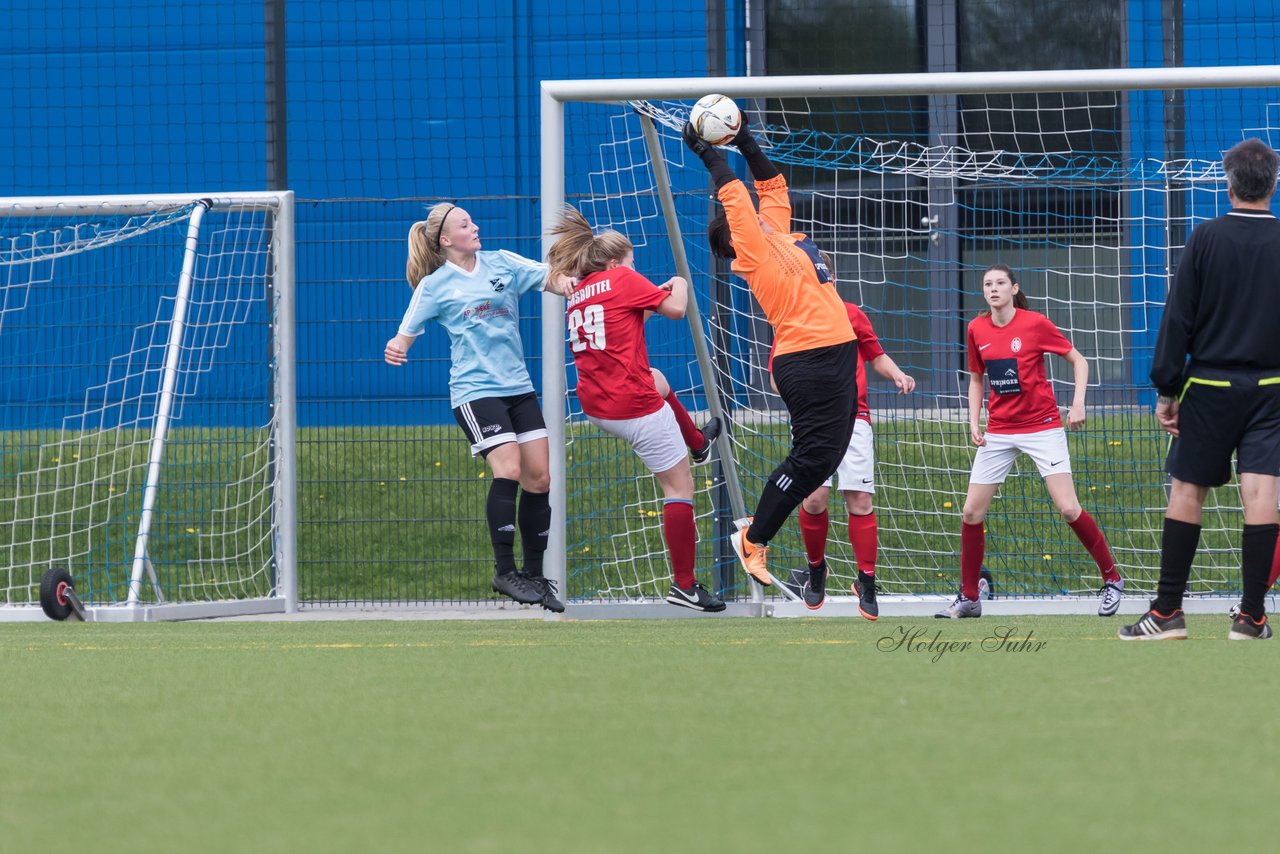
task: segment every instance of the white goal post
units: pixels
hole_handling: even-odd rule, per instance
[[[167,620],[293,611],[297,608],[295,458],[294,200],[292,192],[0,198],[0,494],[0,621],[42,619],[41,582],[55,572],[69,572],[88,619],[103,621]]]
[[[869,374],[875,427],[884,614],[928,615],[954,593],[958,575],[959,512],[969,472],[962,335],[983,265],[1005,260],[1022,271],[1033,309],[1049,314],[1091,362],[1089,426],[1071,439],[1077,491],[1102,526],[1127,584],[1125,611],[1141,610],[1157,576],[1164,473],[1145,372],[1176,255],[1193,225],[1225,211],[1221,153],[1247,135],[1280,147],[1280,65],[1265,66],[819,76],[543,81],[541,100],[541,206],[545,251],[555,219],[566,202],[579,206],[596,228],[617,228],[634,241],[641,273],[683,275],[702,297],[702,313],[689,306],[688,377],[672,387],[706,400],[705,415],[724,415],[731,427],[717,442],[718,474],[698,479],[699,575],[710,562],[724,569],[731,614],[809,614],[792,601],[748,585],[723,544],[724,521],[749,513],[764,477],[786,453],[786,416],[761,367],[770,336],[748,292],[707,258],[704,233],[710,197],[705,171],[684,149],[678,133],[692,103],[708,93],[723,93],[750,107],[763,145],[793,185],[794,225],[836,256],[837,284],[846,300],[865,305],[888,352],[920,382],[908,403],[892,397]],[[544,568],[567,595],[571,615],[661,613],[666,567],[652,483],[619,447],[586,426],[567,382],[563,299],[544,293],[542,391],[550,438],[553,523]],[[1096,567],[1057,516],[1034,470],[1021,466],[1004,486],[988,518],[987,560],[1000,590],[991,613],[1091,613],[1096,607]],[[1239,501],[1224,487],[1206,509],[1205,532],[1186,604],[1189,611],[1223,612],[1238,593]],[[835,578],[846,588],[855,568],[837,518],[835,492],[828,549]],[[793,522],[771,547],[771,569],[799,556]],[[1062,397],[1070,391],[1070,375],[1050,359],[1050,379]],[[818,614],[857,614],[851,600],[836,595]],[[598,153],[583,167],[586,136]]]

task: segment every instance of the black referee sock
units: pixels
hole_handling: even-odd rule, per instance
[[[496,563],[497,574],[515,573],[514,546],[516,526],[516,497],[519,485],[518,481],[500,478],[493,478],[486,503],[486,515]]]
[[[526,490],[521,493],[518,511],[518,519],[523,551],[523,569],[526,574],[532,576],[543,576],[543,558],[549,534],[551,511],[549,504],[549,493],[534,493]]]
[[[1168,614],[1182,607],[1183,598],[1199,541],[1201,525],[1165,518],[1161,546],[1160,573],[1156,598],[1152,603],[1151,608],[1162,614]]]
[[[1260,525],[1244,524],[1242,540],[1242,580],[1243,592],[1240,610],[1257,620],[1261,619],[1265,611],[1265,601],[1272,557],[1275,551],[1280,525],[1273,523]]]

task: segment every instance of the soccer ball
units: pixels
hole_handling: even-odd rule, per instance
[[[730,141],[742,127],[742,114],[735,102],[729,97],[718,94],[711,94],[700,98],[691,110],[689,120],[695,131],[703,140],[714,145],[721,145]]]

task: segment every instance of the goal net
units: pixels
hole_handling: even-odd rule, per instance
[[[68,570],[93,619],[158,619],[283,610],[292,589],[293,440],[292,195],[259,193],[223,198],[163,197],[0,199],[0,607],[0,620],[36,617],[40,580],[52,568]]]
[[[875,438],[880,587],[905,598],[953,596],[958,584],[960,516],[973,455],[967,427],[965,324],[983,308],[980,277],[989,264],[1006,263],[1018,272],[1031,307],[1054,321],[1091,363],[1086,426],[1069,437],[1077,494],[1107,536],[1131,596],[1155,589],[1166,488],[1163,460],[1168,441],[1154,423],[1148,371],[1165,299],[1180,248],[1194,225],[1228,209],[1220,155],[1238,140],[1254,135],[1276,145],[1280,76],[1274,69],[1181,69],[687,81],[602,81],[544,84],[562,110],[564,134],[579,152],[584,135],[593,141],[590,162],[569,161],[544,182],[544,202],[576,204],[597,229],[616,228],[637,244],[637,268],[657,281],[678,271],[685,256],[703,314],[693,332],[665,320],[649,322],[648,349],[692,411],[713,407],[703,390],[716,388],[731,429],[717,468],[697,469],[700,579],[712,572],[729,597],[745,598],[752,592],[725,541],[732,520],[731,487],[749,510],[790,444],[786,414],[765,369],[772,333],[743,281],[715,264],[706,247],[706,223],[715,210],[704,168],[679,140],[692,101],[710,91],[726,92],[751,111],[752,126],[791,187],[794,231],[806,233],[833,257],[840,295],[865,308],[887,353],[919,384],[905,397],[872,371],[867,375]],[[594,430],[580,414],[570,360],[565,391],[565,570],[569,597],[584,601],[659,601],[670,581],[661,528],[661,492],[628,448]],[[999,492],[988,516],[986,559],[998,597],[1079,597],[1082,610],[1102,583],[1092,559],[1058,515],[1031,460],[1022,459]],[[1235,484],[1212,492],[1190,587],[1191,594],[1238,595],[1241,515]],[[847,591],[855,574],[842,499],[833,489],[827,550],[832,592]],[[770,546],[774,575],[805,563],[794,517]],[[1064,408],[1073,391],[1069,365],[1050,357],[1048,373]],[[546,326],[546,358],[553,363],[565,336]],[[560,145],[544,117],[544,154]],[[693,342],[701,334],[710,354],[700,361]],[[728,159],[751,185],[741,157],[731,152]],[[547,372],[548,409],[555,389],[553,364]]]

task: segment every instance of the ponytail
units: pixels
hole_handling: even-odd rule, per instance
[[[595,236],[590,225],[580,212],[567,205],[550,233],[557,239],[547,255],[551,276],[562,275],[579,278],[607,269],[611,261],[619,261],[634,249],[630,240],[618,232],[610,230]]]
[[[420,281],[443,265],[445,258],[440,245],[440,238],[446,218],[457,206],[449,203],[441,203],[432,207],[425,220],[416,222],[411,226],[408,237],[408,258],[406,266],[406,275],[411,288],[416,288]]]

